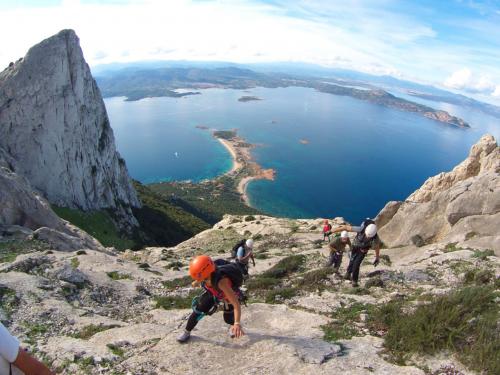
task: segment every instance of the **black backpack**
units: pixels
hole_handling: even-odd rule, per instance
[[[376,222],[369,218],[366,218],[361,224],[361,231],[356,235],[355,239],[356,241],[355,246],[364,250],[370,248],[371,246],[372,241],[376,238],[377,238],[378,234],[371,238],[367,238],[365,232],[366,228],[371,224],[376,224],[374,223]]]
[[[237,264],[233,263],[228,263],[218,266],[216,270],[211,277],[211,282],[214,288],[218,289],[217,285],[223,277],[228,277],[231,281],[233,290],[239,289],[243,283],[244,279],[243,280],[243,275],[240,268]]]
[[[238,243],[234,245],[231,251],[231,255],[230,257],[231,259],[235,259],[237,256],[237,252],[240,247],[244,246],[246,239],[244,239],[238,242]]]

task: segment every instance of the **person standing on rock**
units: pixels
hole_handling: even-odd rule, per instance
[[[330,243],[330,237],[332,233],[332,226],[326,218],[324,221],[324,225],[322,230],[323,236],[323,242],[327,238]]]
[[[346,246],[349,246],[352,250],[352,245],[348,235],[347,231],[343,230],[341,233],[340,237],[336,237],[329,243],[330,255],[329,260],[326,266],[327,267],[335,266],[333,267],[334,273],[338,274],[342,261],[343,256]]]
[[[45,365],[33,357],[20,347],[18,340],[9,333],[2,323],[0,323],[0,374],[8,374],[15,375],[24,373],[26,375],[55,375]]]
[[[245,334],[241,326],[241,304],[239,299],[243,297],[240,290],[243,280],[243,275],[239,266],[234,263],[230,263],[222,264],[218,262],[214,262],[209,256],[201,255],[193,259],[190,263],[189,270],[190,276],[194,279],[193,286],[200,285],[205,290],[202,295],[194,299],[192,304],[193,310],[188,320],[185,330],[176,340],[182,343],[187,342],[190,338],[191,332],[202,318],[206,315],[211,315],[216,312],[220,303],[223,303],[223,317],[225,322],[230,325],[229,334],[231,338],[238,338]]]
[[[375,250],[375,260],[373,264],[376,267],[379,263],[381,241],[380,240],[377,233],[377,227],[373,220],[367,219],[359,226],[353,226],[347,225],[341,226],[332,231],[334,233],[345,231],[350,232],[355,232],[356,234],[351,247],[351,255],[345,278],[352,281],[352,287],[358,287],[359,271],[362,262],[370,248]]]

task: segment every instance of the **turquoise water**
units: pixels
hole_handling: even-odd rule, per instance
[[[105,100],[119,151],[125,159],[132,177],[144,182],[168,180],[199,180],[216,176],[228,170],[231,165],[230,155],[208,132],[194,127],[199,124],[219,129],[238,129],[240,134],[250,142],[259,145],[253,153],[257,162],[265,168],[274,168],[277,173],[275,181],[253,181],[248,188],[251,204],[257,208],[272,215],[294,217],[325,217],[342,216],[353,222],[359,222],[362,218],[375,215],[387,201],[404,199],[430,176],[451,169],[467,156],[470,147],[487,131],[499,136],[500,120],[478,113],[467,112],[465,118],[474,128],[470,130],[461,130],[426,119],[417,115],[386,108],[355,99],[316,92],[311,89],[291,87],[274,89],[258,88],[246,91],[214,89],[202,90],[202,95],[179,98],[161,98],[147,99],[136,102],[124,102],[122,98],[113,98]],[[236,100],[243,95],[261,96],[262,101],[240,102]],[[301,139],[307,139],[309,144],[300,144]]]

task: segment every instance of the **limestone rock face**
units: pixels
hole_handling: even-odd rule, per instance
[[[128,218],[129,225],[138,225],[129,207],[139,207],[140,203],[132,186],[125,163],[116,150],[113,133],[100,92],[83,57],[78,38],[72,30],[64,30],[30,49],[25,57],[0,73],[0,146],[9,155],[10,167],[17,174],[27,179],[31,185],[53,204],[86,210],[106,208],[115,208]]]
[[[468,158],[450,172],[440,174],[429,179],[404,202],[389,202],[379,214],[376,219],[380,229],[379,233],[387,246],[398,246],[411,244],[411,237],[420,236],[426,244],[445,240],[462,241],[475,237],[492,236],[498,236],[500,205],[500,149],[492,135],[485,135],[472,147]],[[492,238],[491,243],[499,243]]]
[[[82,248],[89,248],[99,250],[103,249],[102,245],[91,236],[60,218],[54,213],[47,201],[34,191],[27,180],[1,165],[10,164],[1,158],[1,147],[0,149],[0,228],[5,228],[0,232],[0,237],[12,238],[12,230],[20,234],[24,233],[23,238],[31,237],[31,231],[35,231],[32,236],[48,243],[56,250],[72,250]]]

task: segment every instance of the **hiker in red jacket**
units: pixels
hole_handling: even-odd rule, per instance
[[[330,237],[332,233],[331,231],[332,227],[328,220],[326,218],[324,221],[323,231],[322,229],[323,236],[323,240],[324,242],[327,237],[328,241],[329,243],[330,241]]]

